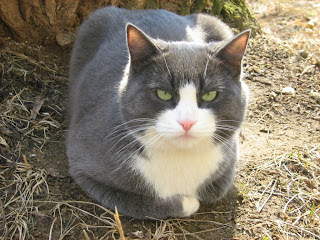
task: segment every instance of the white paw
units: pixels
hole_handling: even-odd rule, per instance
[[[185,196],[184,195],[182,204],[183,206],[183,217],[185,217],[189,216],[197,211],[199,208],[200,203],[199,202],[197,198],[192,196]]]

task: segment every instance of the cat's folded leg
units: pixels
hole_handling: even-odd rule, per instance
[[[143,219],[165,219],[171,217],[185,217],[189,216],[198,210],[199,206],[199,202],[197,198],[193,196],[188,196],[176,195],[170,198],[165,199],[157,197],[141,195],[135,193],[123,191],[122,190],[113,188],[102,184],[90,178],[82,176],[81,179],[76,179],[79,185],[83,187],[89,195],[98,200],[99,203],[111,210],[117,209],[120,213],[136,218]]]

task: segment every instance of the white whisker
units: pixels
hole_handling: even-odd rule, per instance
[[[203,79],[206,79],[207,70],[210,58],[210,56],[208,56],[207,59],[205,69],[203,75]]]
[[[163,57],[166,67],[171,78],[172,78],[172,75],[168,66],[165,56],[160,49],[159,49]]]
[[[122,134],[120,134],[120,136],[123,135],[125,135],[121,137],[110,149],[110,151],[114,149],[114,147],[118,145],[119,143],[125,139],[130,136],[133,137],[135,133],[140,132],[144,130],[146,130],[150,128],[148,127],[140,127],[134,130],[131,130]],[[112,139],[110,139],[110,141],[113,140],[119,136],[117,136]]]
[[[149,145],[154,144],[160,137],[161,136],[158,135],[154,136],[145,143],[143,144],[132,153],[129,156],[125,155],[124,157],[127,159],[123,160],[122,161],[122,162],[117,169],[114,170],[114,172],[115,172],[123,168],[123,164],[127,161],[132,161],[139,151],[144,148],[144,152],[148,150]],[[125,146],[116,153],[115,155],[117,155],[122,158],[123,156],[119,155],[120,153],[130,145],[139,141],[143,137],[139,137],[141,138],[137,139],[129,144]],[[146,136],[154,134],[154,132],[152,132],[144,136],[145,137]]]
[[[129,127],[127,126],[125,126],[131,123],[141,123],[146,122],[152,124],[150,123],[155,123],[156,121],[157,120],[146,118],[139,118],[137,119],[133,119],[116,126],[117,127],[111,128],[109,134],[105,137],[108,137],[118,131],[122,131],[124,129]]]
[[[137,136],[133,138],[133,141],[132,141],[128,144],[119,149],[114,155],[115,156],[125,149],[128,148],[134,144],[138,142],[141,143],[140,140],[143,139],[143,138],[153,134],[155,133],[152,132],[147,134],[146,135],[137,137]],[[112,150],[123,138],[124,140],[124,137],[120,139],[110,150]]]

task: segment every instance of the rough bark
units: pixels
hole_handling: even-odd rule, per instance
[[[10,36],[19,41],[27,41],[45,45],[58,43],[61,46],[67,46],[72,44],[77,29],[81,22],[94,10],[101,7],[109,5],[130,9],[150,9],[163,8],[177,13],[183,15],[202,12],[219,16],[225,21],[231,24],[232,26],[241,30],[248,28],[258,29],[258,24],[251,15],[245,4],[245,0],[0,0],[0,29],[5,35]]]

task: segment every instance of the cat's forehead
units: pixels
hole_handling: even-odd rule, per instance
[[[183,42],[172,44],[168,51],[164,56],[165,61],[168,66],[171,76],[180,83],[177,85],[183,85],[191,81],[195,86],[200,86],[200,81],[204,79],[208,70],[208,68],[212,68],[213,62],[214,62],[212,57],[209,53],[206,45],[202,44]]]
[[[180,70],[184,69],[185,71],[192,70],[197,70],[199,67],[199,71],[201,67],[207,61],[208,55],[207,51],[205,47],[200,45],[188,43],[175,43],[177,44],[172,44],[172,45],[169,49],[169,50],[165,56],[169,64],[173,66],[174,68],[175,69]]]
[[[181,42],[170,42],[170,44],[168,44],[168,54],[173,58],[178,58],[174,60],[181,59],[179,60],[186,61],[191,59],[191,57],[195,57],[200,58],[206,57],[207,53],[208,53],[207,48],[207,44],[201,44],[193,42],[187,42],[183,41]]]

